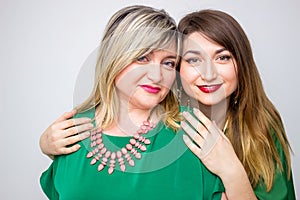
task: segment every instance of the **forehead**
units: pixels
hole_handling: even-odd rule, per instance
[[[173,41],[167,43],[166,45],[160,46],[156,46],[150,49],[150,51],[147,51],[151,53],[158,52],[162,54],[171,55],[177,55],[178,53],[178,49],[177,44],[175,40],[171,40]]]
[[[192,49],[197,50],[202,50],[208,48],[222,48],[222,46],[217,43],[203,34],[198,32],[195,32],[191,34],[184,37],[183,45],[183,49],[184,51]]]

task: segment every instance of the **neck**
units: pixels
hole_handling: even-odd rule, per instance
[[[220,129],[224,129],[223,128],[226,122],[226,114],[228,106],[228,102],[226,98],[225,100],[217,104],[213,105],[205,105],[198,102],[200,111],[206,115],[210,120],[214,120]]]
[[[121,103],[120,106],[119,110],[119,114],[115,120],[115,122],[108,128],[107,128],[103,131],[105,134],[117,136],[133,136],[143,123],[145,121],[151,121],[155,120],[156,122],[156,120],[152,118],[155,116],[151,116],[151,120],[149,118],[151,113],[151,109],[146,109],[130,108],[129,109],[127,104],[125,105]]]

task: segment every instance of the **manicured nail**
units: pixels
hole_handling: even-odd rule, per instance
[[[199,109],[195,108],[193,108],[193,112],[195,115],[199,114]]]
[[[94,126],[91,122],[88,126],[89,130],[90,129],[94,128]]]
[[[84,137],[86,137],[90,136],[90,132],[88,131],[84,133]]]

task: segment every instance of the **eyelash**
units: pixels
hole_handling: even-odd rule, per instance
[[[168,60],[161,63],[163,64],[160,65],[166,66],[164,67],[169,68],[174,69],[175,67],[175,61]],[[138,58],[137,57],[136,62],[141,64],[146,63],[150,61],[150,58],[147,56],[142,56]]]
[[[142,63],[150,61],[149,60],[150,59],[146,56],[142,56],[138,58],[135,60],[139,63]],[[146,59],[148,60],[144,60],[145,59]]]
[[[175,62],[173,61],[166,61],[162,63],[165,67],[166,64],[167,68],[169,68],[174,69],[175,67]],[[170,65],[171,65],[171,66],[170,67]]]
[[[228,61],[231,60],[232,56],[228,55],[222,55],[216,58],[218,59],[215,60],[219,61],[218,60],[222,62]],[[193,64],[198,63],[203,61],[199,58],[187,58],[189,59],[185,59],[186,62],[192,65]]]
[[[184,60],[190,64],[198,62],[199,61],[200,62],[202,61],[198,58],[191,58]]]
[[[216,59],[219,60],[224,61],[224,60],[228,61],[233,57],[229,55],[223,55],[221,56],[220,56]]]

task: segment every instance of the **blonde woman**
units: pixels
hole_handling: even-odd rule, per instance
[[[49,128],[50,132],[53,127],[65,129],[64,134],[70,136],[77,130],[69,126],[81,124],[80,132],[88,130],[90,125],[95,125],[89,136],[78,143],[81,147],[71,154],[55,156],[52,164],[42,175],[40,181],[43,190],[49,199],[107,199],[111,200],[134,199],[221,199],[224,188],[219,178],[210,172],[192,152],[187,149],[183,142],[181,132],[175,133],[179,127],[179,105],[174,94],[176,71],[180,43],[178,37],[174,20],[163,11],[144,6],[131,6],[120,10],[113,15],[106,28],[100,47],[98,62],[96,67],[94,88],[89,98],[77,108],[77,115],[70,113],[60,118]],[[70,144],[68,140],[62,146]],[[88,118],[93,119],[86,124]],[[63,120],[70,117],[73,119]]]

